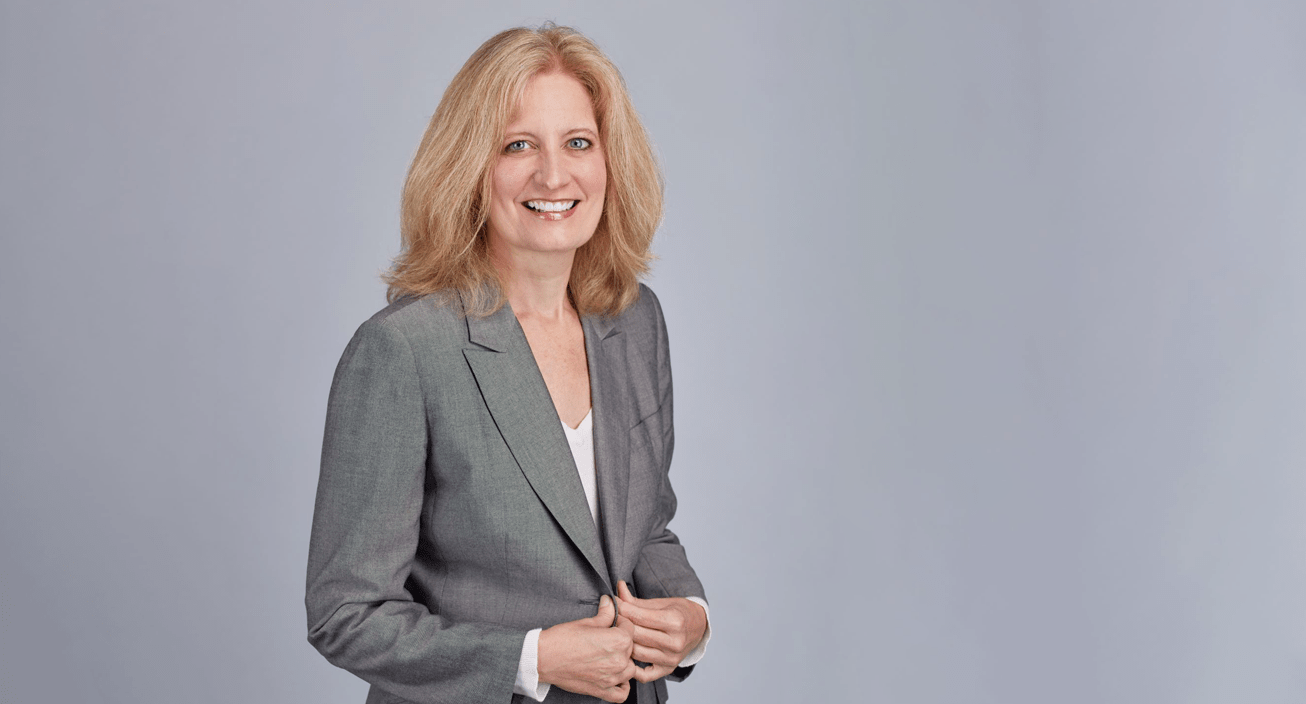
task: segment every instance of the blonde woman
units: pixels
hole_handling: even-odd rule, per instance
[[[591,42],[571,29],[551,26],[504,31],[479,47],[450,84],[422,140],[403,193],[402,252],[388,275],[390,304],[360,327],[338,365],[330,397],[310,552],[306,598],[310,641],[327,659],[372,683],[367,703],[661,701],[666,700],[665,677],[685,677],[707,645],[707,614],[702,587],[669,525],[677,504],[667,476],[673,446],[671,377],[665,326],[657,297],[639,282],[662,209],[661,180],[651,149],[616,68]]]

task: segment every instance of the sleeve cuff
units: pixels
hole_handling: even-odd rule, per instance
[[[538,647],[539,639],[542,629],[536,628],[527,633],[524,640],[514,687],[514,693],[519,694],[539,702],[543,702],[551,686],[547,683],[540,683],[538,677]]]
[[[704,609],[706,620],[707,621],[702,639],[697,646],[686,655],[684,659],[680,662],[679,667],[689,667],[694,665],[701,660],[705,653],[710,637],[711,632],[710,625],[710,611],[707,603],[701,598],[690,596],[691,597],[684,597],[690,601],[699,605]]]

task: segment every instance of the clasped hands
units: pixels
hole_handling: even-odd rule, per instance
[[[540,681],[574,692],[597,697],[610,702],[624,702],[629,694],[629,679],[649,683],[669,674],[702,639],[706,628],[706,613],[700,605],[683,598],[636,599],[623,580],[618,583],[618,608],[606,594],[600,600],[599,611],[594,617],[558,624],[541,632],[538,645],[537,666]],[[649,663],[643,667],[636,665],[635,660]]]

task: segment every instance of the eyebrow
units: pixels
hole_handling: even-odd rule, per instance
[[[562,133],[564,136],[582,133],[592,135],[598,137],[597,131],[588,127],[574,127]],[[505,135],[505,139],[509,139],[515,137],[529,137],[535,139],[539,139],[538,135],[529,131],[522,130],[522,131],[509,132]]]

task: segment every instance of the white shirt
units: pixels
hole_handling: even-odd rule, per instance
[[[577,428],[573,429],[562,423],[585,493],[591,515],[597,526],[598,514],[598,503],[593,441],[592,407]],[[542,629],[538,628],[528,632],[524,640],[516,681],[514,687],[514,692],[542,703],[552,685],[538,681],[538,641]],[[695,664],[703,657],[710,637],[710,617],[702,641],[681,661],[680,666],[685,667]],[[703,607],[706,616],[708,610],[707,603],[698,597],[689,596],[685,598]]]

